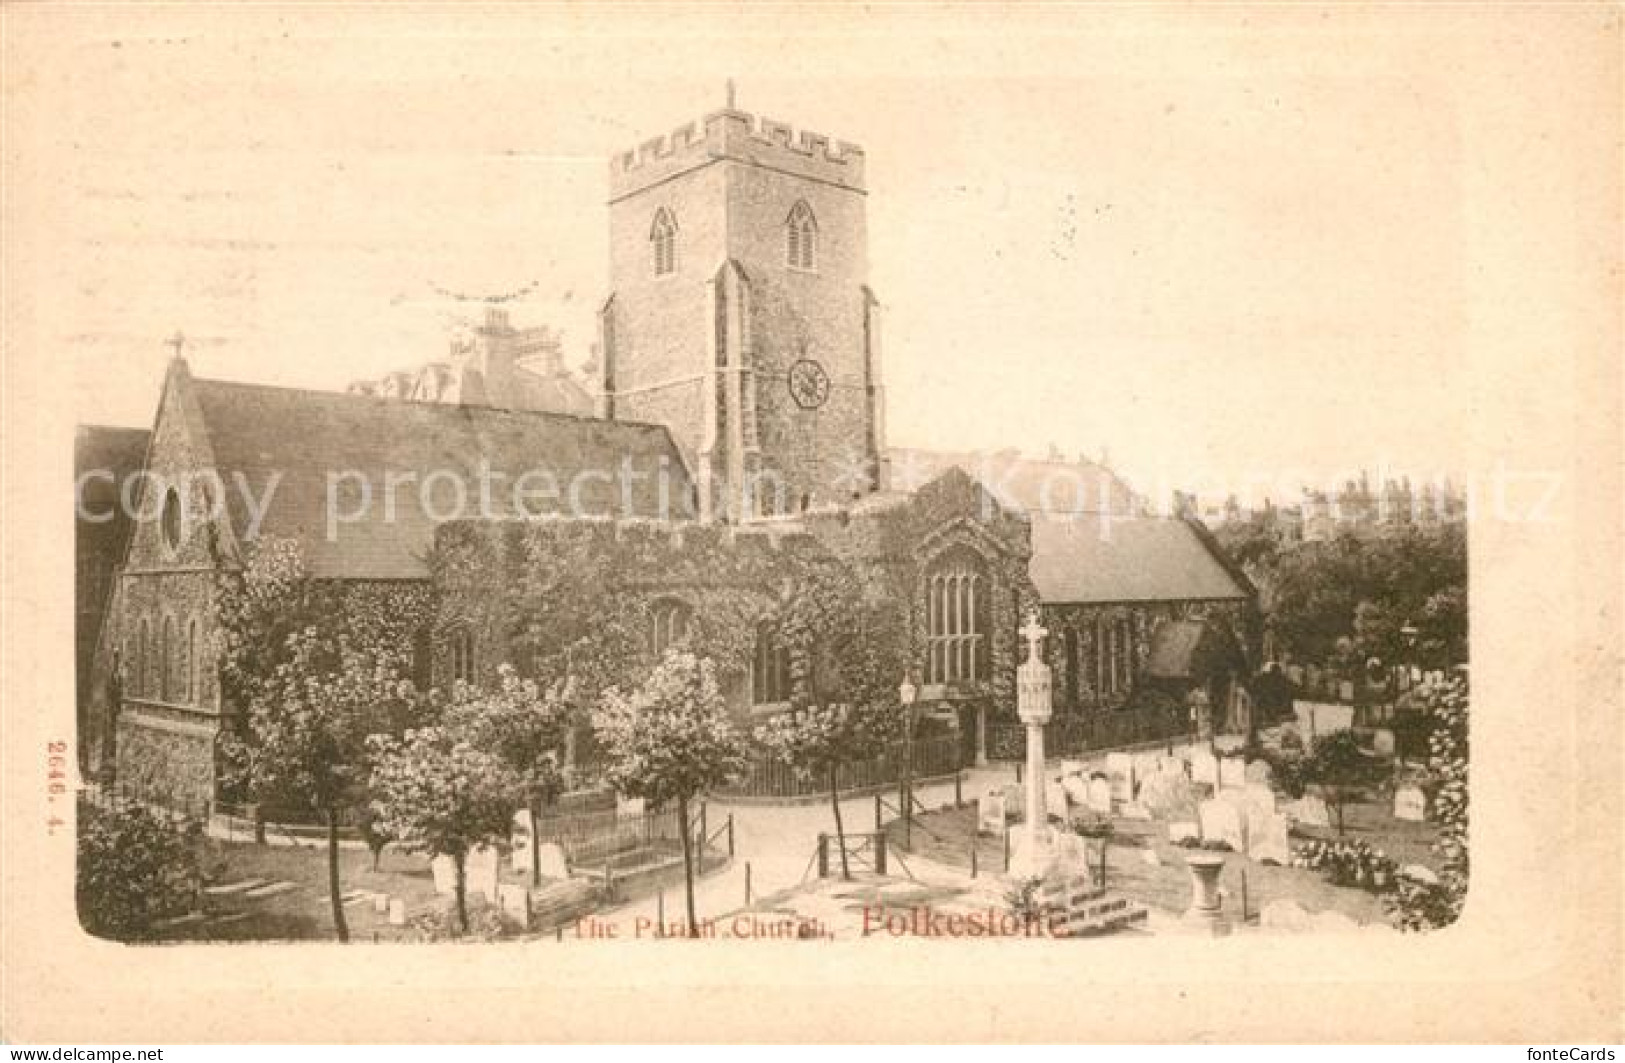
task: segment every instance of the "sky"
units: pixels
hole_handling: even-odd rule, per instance
[[[1072,14],[928,24],[896,11],[787,31],[788,12],[680,19],[657,11],[590,18],[558,9],[495,9],[451,17],[285,15],[179,11],[83,24],[60,45],[59,110],[36,146],[61,255],[41,277],[42,336],[72,361],[82,422],[147,425],[177,328],[195,375],[326,389],[440,356],[456,320],[478,313],[478,297],[526,291],[511,307],[515,323],[560,328],[572,362],[585,362],[606,283],[606,158],[719,107],[731,76],[742,108],[865,147],[872,283],[884,307],[889,436],[894,444],[1104,455],[1144,493],[1161,499],[1171,487],[1281,497],[1297,482],[1336,482],[1361,467],[1429,478],[1466,472],[1473,270],[1495,212],[1472,152],[1492,120],[1471,87],[1496,71],[1478,52],[1451,57],[1448,23],[1380,34],[1279,8],[1250,19]]]

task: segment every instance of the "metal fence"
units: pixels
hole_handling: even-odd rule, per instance
[[[572,866],[599,866],[613,862],[616,857],[663,843],[669,843],[675,848],[681,845],[681,823],[674,807],[663,811],[634,814],[619,813],[614,811],[581,813],[543,817],[538,821],[537,833],[540,844],[554,843],[560,845]]]
[[[827,794],[831,785],[827,777],[805,775],[781,761],[760,753],[752,761],[742,777],[717,791],[716,796],[755,798],[803,798]],[[903,748],[899,746],[873,759],[843,763],[836,770],[836,788],[842,792],[894,784],[902,778]],[[913,776],[922,779],[951,774],[961,767],[960,739],[950,735],[913,743]]]

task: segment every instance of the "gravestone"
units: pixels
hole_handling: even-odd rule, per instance
[[[390,903],[390,898],[388,894],[380,893],[374,893],[372,897],[375,913],[381,915],[387,915]]]
[[[1411,822],[1426,822],[1426,795],[1421,787],[1411,784],[1399,786],[1395,791],[1393,802],[1393,815],[1395,819]]]
[[[618,815],[625,815],[629,816],[645,814],[646,800],[641,797],[633,798],[618,794],[616,794],[616,811]]]
[[[1218,761],[1211,751],[1205,748],[1198,748],[1193,753],[1191,761],[1191,770],[1190,777],[1192,782],[1200,784],[1206,784],[1217,789],[1219,782],[1219,770]]]
[[[1120,806],[1118,814],[1125,819],[1137,821],[1147,821],[1153,818],[1149,809],[1142,802],[1134,801]]]
[[[1071,803],[1080,806],[1089,806],[1089,783],[1080,775],[1068,775],[1063,777],[1061,784]]]
[[[1111,781],[1103,777],[1096,775],[1089,780],[1087,788],[1087,804],[1091,811],[1104,815],[1110,815],[1112,810],[1114,793]]]
[[[1004,800],[1007,814],[1007,818],[1012,817],[1018,820],[1025,820],[1025,786],[1009,782],[1004,788]]]
[[[1322,798],[1311,794],[1303,797],[1292,803],[1287,809],[1288,815],[1299,824],[1311,827],[1330,827],[1329,809]]]
[[[978,801],[978,833],[1003,834],[1006,828],[1006,804],[1004,790],[989,790]]]
[[[1257,759],[1247,763],[1245,769],[1245,778],[1248,786],[1261,785],[1267,787],[1271,786],[1273,782],[1273,769],[1267,761]]]
[[[1200,828],[1198,822],[1181,820],[1179,821],[1171,821],[1168,825],[1168,831],[1169,841],[1174,844],[1200,840]]]
[[[1087,771],[1087,767],[1084,762],[1076,760],[1062,760],[1060,763],[1060,773],[1062,777],[1077,775],[1084,775]]]
[[[1263,862],[1269,861],[1283,867],[1289,865],[1291,855],[1288,834],[1288,821],[1284,815],[1272,812],[1265,814],[1260,808],[1249,808],[1247,825],[1248,857],[1254,861]]]
[[[1396,742],[1394,732],[1386,728],[1379,728],[1373,732],[1373,750],[1378,756],[1389,757],[1394,756],[1396,749]]]
[[[1045,817],[1058,817],[1065,819],[1067,815],[1069,804],[1067,792],[1057,780],[1050,778],[1045,778]]]
[[[1245,768],[1245,761],[1240,757],[1223,757],[1218,760],[1219,789],[1241,789],[1246,785]]]
[[[1111,786],[1111,795],[1114,800],[1121,803],[1131,802],[1135,795],[1135,768],[1134,759],[1128,754],[1119,752],[1107,753],[1105,770]]]
[[[465,864],[467,887],[469,893],[483,896],[492,903],[497,902],[497,889],[500,855],[494,847],[481,845],[471,850],[466,857]]]
[[[1201,834],[1204,841],[1225,842],[1235,852],[1244,854],[1246,850],[1243,819],[1237,808],[1227,800],[1211,799],[1202,802],[1198,809]]]
[[[388,905],[388,923],[393,926],[404,926],[406,922],[406,912],[404,898],[390,898]]]
[[[556,879],[561,880],[569,878],[568,862],[564,849],[557,843],[543,842],[538,853],[540,864],[540,874],[543,879]]]
[[[455,892],[456,882],[456,868],[453,859],[448,856],[440,855],[431,859],[431,868],[436,893],[440,895],[449,895]]]
[[[504,914],[513,919],[521,929],[529,930],[530,926],[529,890],[525,886],[517,884],[499,884],[498,889],[499,904]]]
[[[1181,768],[1175,765],[1165,765],[1164,770],[1147,779],[1140,788],[1140,801],[1153,815],[1170,818],[1195,815],[1196,802],[1191,783]]]
[[[530,871],[531,815],[527,809],[516,812],[513,817],[510,830],[511,870],[516,874]]]

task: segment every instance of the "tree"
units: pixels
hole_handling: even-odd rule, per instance
[[[747,766],[744,742],[730,722],[711,660],[670,650],[641,686],[626,694],[616,687],[605,690],[593,712],[593,727],[605,757],[604,773],[607,781],[624,795],[643,798],[657,809],[675,803],[680,826],[684,866],[687,919],[691,937],[700,934],[695,907],[692,841],[688,806],[697,797],[737,776]]]
[[[1439,827],[1432,849],[1440,864],[1436,883],[1402,876],[1390,905],[1398,926],[1408,930],[1428,930],[1450,925],[1458,919],[1466,899],[1470,868],[1468,845],[1469,778],[1469,685],[1465,674],[1446,678],[1432,678],[1414,693],[1430,726],[1428,768],[1435,787],[1433,816]]]
[[[835,561],[809,568],[789,593],[777,620],[778,636],[790,653],[793,688],[791,709],[756,728],[756,740],[775,757],[805,777],[823,780],[827,785],[840,854],[843,879],[851,879],[839,799],[839,769],[844,763],[871,758],[896,740],[904,716],[895,690],[902,677],[895,635],[904,626],[883,595],[871,594],[852,569]],[[912,803],[912,794],[905,792],[901,800]]]
[[[89,933],[115,940],[134,940],[149,936],[157,919],[186,911],[194,903],[201,880],[196,823],[183,829],[138,804],[105,809],[81,802],[77,847],[76,896],[81,923]]]
[[[531,819],[531,841],[532,882],[540,881],[540,847],[535,836],[543,812],[563,791],[564,777],[561,767],[562,745],[571,714],[562,680],[544,691],[536,681],[520,678],[510,664],[499,665],[499,686],[494,692],[459,683],[445,717],[448,725],[467,735],[475,746],[498,757],[517,778]]]
[[[459,925],[464,934],[469,931],[466,891],[466,857],[473,847],[499,842],[507,836],[513,804],[518,799],[522,784],[500,757],[474,745],[467,736],[447,726],[408,729],[403,736],[375,735],[369,740],[374,764],[371,775],[372,806],[385,830],[403,846],[435,856],[449,856],[455,868],[455,902]]]
[[[1375,758],[1365,753],[1352,730],[1342,730],[1317,737],[1302,768],[1302,776],[1307,783],[1315,787],[1334,814],[1338,836],[1344,835],[1346,806],[1359,798],[1377,777],[1381,769]]]
[[[230,773],[259,800],[313,810],[326,820],[329,892],[336,937],[348,942],[348,928],[343,909],[339,871],[339,831],[343,815],[363,802],[368,772],[368,736],[393,729],[415,700],[410,682],[400,679],[386,666],[353,649],[343,637],[334,643],[322,638],[314,627],[291,633],[284,642],[287,652],[272,682],[257,686],[248,712],[246,735],[226,735],[221,741]]]

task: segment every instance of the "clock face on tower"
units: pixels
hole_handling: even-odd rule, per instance
[[[829,377],[820,363],[813,359],[801,358],[790,367],[787,377],[788,388],[792,397],[799,407],[806,410],[814,410],[822,406],[829,398],[830,384]]]

